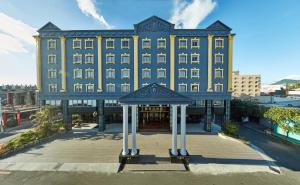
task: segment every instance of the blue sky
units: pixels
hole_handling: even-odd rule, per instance
[[[175,23],[179,23],[185,28],[205,28],[216,20],[220,20],[232,28],[233,32],[237,34],[234,41],[234,70],[238,69],[244,74],[262,74],[262,83],[269,83],[290,75],[300,75],[300,0],[294,0],[173,0],[77,0],[42,0],[28,0],[24,1],[16,0],[0,0],[0,84],[17,83],[33,84],[36,82],[35,55],[34,41],[31,37],[35,30],[41,27],[50,20],[62,29],[101,29],[112,28],[117,29],[132,28],[134,24],[143,20],[150,16],[155,15]]]

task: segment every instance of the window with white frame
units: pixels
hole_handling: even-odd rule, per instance
[[[150,64],[151,62],[151,54],[142,54],[142,63],[145,64]]]
[[[94,55],[92,54],[86,54],[85,57],[85,64],[93,64],[94,62]]]
[[[223,92],[223,84],[215,84],[215,92]]]
[[[183,38],[180,38],[179,41],[179,48],[187,48],[187,39]]]
[[[151,78],[151,69],[142,69],[142,78]]]
[[[57,73],[56,69],[48,69],[48,78],[51,79],[56,78],[57,77]]]
[[[191,84],[191,92],[199,92],[199,84],[193,83],[195,84]]]
[[[112,83],[106,85],[107,90],[106,88],[107,92],[113,93],[114,91],[115,93],[115,84],[110,84]]]
[[[110,78],[114,79],[115,77],[115,69],[106,69],[106,78]]]
[[[121,69],[121,78],[130,78],[130,69]]]
[[[157,69],[157,78],[166,78],[166,69],[162,69],[161,67],[161,69]]]
[[[75,38],[77,39],[73,39],[73,49],[81,49],[81,39]]]
[[[124,83],[126,84],[121,84],[121,92],[127,93],[130,92],[130,84],[128,84]]]
[[[48,50],[52,49],[56,49],[56,40],[52,39],[51,39],[49,40],[48,41]]]
[[[115,62],[115,55],[110,53],[108,54],[106,54],[106,63],[109,64],[114,64]]]
[[[157,48],[166,48],[166,39],[162,38],[158,39],[157,40]]]
[[[82,77],[82,69],[74,69],[74,70],[73,74],[74,72],[73,76],[74,74],[74,79],[81,79]]]
[[[57,84],[49,84],[49,92],[52,93],[57,92]]]
[[[215,55],[215,63],[223,63],[223,54],[218,53],[216,54]]]
[[[223,69],[215,69],[215,78],[223,78]]]
[[[179,63],[187,63],[187,54],[181,53],[183,54],[179,54]]]
[[[93,39],[87,38],[89,39],[85,39],[85,49],[93,49]]]
[[[109,38],[107,39],[106,40],[106,49],[114,49],[114,39]]]
[[[130,55],[125,53],[123,54],[121,54],[121,64],[129,64],[130,62]]]
[[[216,38],[215,41],[215,48],[224,48],[224,39],[219,37],[220,38]]]
[[[191,41],[191,48],[200,48],[200,42],[199,38],[192,38]]]
[[[88,79],[93,79],[94,77],[94,69],[86,69],[85,72],[85,78]]]
[[[78,83],[76,84],[74,84],[74,92],[82,92],[82,87],[83,85]]]
[[[151,40],[147,38],[143,39],[142,40],[142,48],[151,48]]]
[[[178,87],[178,92],[187,92],[187,84],[179,84]]]
[[[75,54],[73,54],[73,64],[81,64],[82,62],[82,55],[77,53]]]
[[[54,54],[49,54],[48,57],[48,64],[56,64],[56,55]]]
[[[191,78],[200,78],[200,69],[194,68],[192,69],[191,70]]]
[[[127,38],[123,38],[122,40],[121,38],[121,48],[123,49],[127,48],[128,50],[129,46],[129,41],[131,41]]]
[[[166,63],[166,54],[161,53],[157,55],[157,63]]]
[[[86,92],[94,92],[94,84],[89,84],[91,83],[87,84],[86,85]]]
[[[179,78],[187,78],[187,69],[179,69]]]
[[[191,63],[199,63],[200,62],[200,58],[199,54],[195,53],[191,54]]]

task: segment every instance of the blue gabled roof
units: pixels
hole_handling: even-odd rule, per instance
[[[48,22],[48,23],[41,27],[38,31],[38,32],[45,31],[61,31],[61,29],[56,26],[56,25],[51,22]]]
[[[147,86],[144,87],[124,96],[120,97],[119,100],[120,103],[129,104],[147,104],[151,105],[164,104],[189,104],[193,101],[191,99],[176,92],[160,85],[156,83],[152,83]]]
[[[212,24],[206,28],[207,30],[218,31],[231,31],[232,29],[223,23],[219,20],[216,21]]]

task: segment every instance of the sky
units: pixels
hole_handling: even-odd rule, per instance
[[[0,0],[0,84],[36,84],[35,44],[32,35],[38,34],[35,31],[50,21],[60,28],[69,30],[74,29],[132,29],[133,25],[151,16],[156,15],[175,24],[177,28],[205,28],[217,20],[221,21],[232,28],[232,32],[236,34],[233,51],[233,70],[239,70],[243,74],[261,74],[263,83],[270,83],[288,77],[300,79],[300,0],[294,0],[42,0]]]

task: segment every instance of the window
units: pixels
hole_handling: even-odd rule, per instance
[[[218,107],[222,107],[224,103],[224,101],[220,100],[213,100],[213,106]]]
[[[219,37],[215,39],[215,48],[224,48],[224,39],[220,37]]]
[[[73,74],[74,79],[81,79],[82,77],[82,69],[74,69]]]
[[[223,69],[217,68],[219,69],[215,69],[215,78],[223,78]]]
[[[191,78],[200,78],[200,70],[195,68],[191,69]]]
[[[142,78],[151,78],[151,69],[142,69]]]
[[[57,92],[57,84],[49,84],[49,92],[52,93]]]
[[[81,49],[81,39],[75,38],[77,39],[73,39],[73,49]]]
[[[166,39],[162,38],[158,39],[157,40],[157,48],[166,48]]]
[[[179,41],[179,48],[187,48],[187,39],[183,38],[180,38]]]
[[[187,54],[181,53],[183,54],[179,54],[179,63],[187,63]]]
[[[88,79],[94,79],[94,69],[85,69],[85,78]]]
[[[106,49],[114,49],[114,39],[109,38],[107,39],[106,40]]]
[[[88,83],[90,84],[86,84],[86,92],[94,92],[94,84]]]
[[[48,64],[56,64],[56,55],[52,54],[49,54],[48,57]]]
[[[187,69],[179,69],[179,78],[187,78]]]
[[[114,79],[115,77],[115,69],[106,69],[106,78],[110,78]]]
[[[130,69],[121,69],[121,78],[130,78]]]
[[[161,53],[157,55],[157,63],[166,63],[166,54]]]
[[[73,64],[82,64],[82,55],[80,54],[74,54],[73,57]]]
[[[223,61],[223,54],[218,53],[216,54],[215,55],[215,61],[216,65],[217,63],[221,63],[222,65]]]
[[[181,92],[187,92],[187,84],[179,84],[178,87],[178,91]]]
[[[195,53],[191,54],[191,63],[199,63],[200,61],[200,59],[199,54]]]
[[[145,48],[151,48],[151,40],[147,38],[143,39],[142,40],[142,46],[143,50]]]
[[[192,38],[191,41],[191,48],[200,48],[200,42],[199,38]]]
[[[217,83],[219,84],[215,84],[215,92],[222,92],[223,90],[223,84]]]
[[[127,38],[123,38],[122,40],[121,38],[121,48],[123,49],[128,48],[129,50],[129,41],[131,41]]]
[[[196,100],[195,102],[195,106],[198,107],[205,107],[205,100]]]
[[[106,85],[107,91],[108,92],[112,93],[115,92],[115,84],[110,84],[112,83]]]
[[[48,69],[48,78],[56,78],[57,77],[57,73],[56,69]]]
[[[74,85],[74,92],[82,92],[82,84],[77,83],[75,84]]]
[[[114,64],[115,62],[115,55],[110,53],[108,54],[106,54],[106,64]]]
[[[166,69],[157,69],[157,78],[166,78]]]
[[[125,53],[123,54],[121,54],[121,64],[126,64],[124,63],[129,64],[130,62],[130,55]]]
[[[93,49],[93,39],[87,38],[89,39],[85,39],[85,49]]]
[[[151,54],[142,54],[142,63],[145,64],[150,64],[151,62]]]
[[[52,39],[51,39],[49,40],[48,41],[48,50],[52,49],[56,49],[56,40]]]
[[[127,93],[130,92],[130,84],[128,84],[124,83],[126,84],[121,84],[121,92]]]
[[[191,92],[199,92],[199,84],[198,84],[194,83],[196,84],[192,84],[190,85],[191,89]]]
[[[93,64],[94,62],[94,55],[92,54],[86,54],[85,57],[85,64]]]

